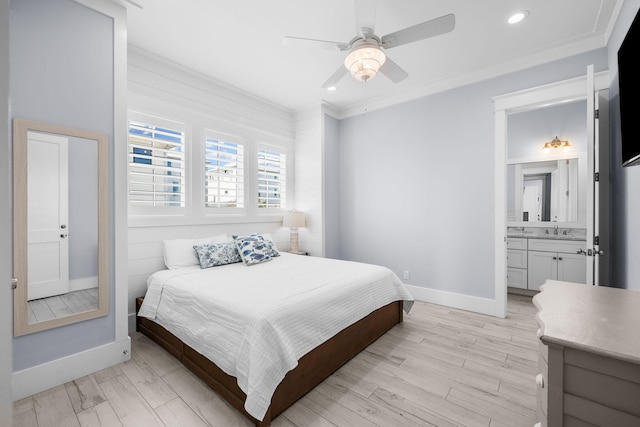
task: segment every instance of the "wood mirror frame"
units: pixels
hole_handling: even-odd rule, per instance
[[[109,261],[108,189],[108,139],[107,134],[17,118],[13,118],[13,169],[14,261],[14,335],[17,336],[53,328],[106,315],[109,310],[109,279],[108,275]],[[98,301],[97,308],[66,315],[48,320],[29,323],[28,310],[28,203],[28,157],[28,132],[33,132],[96,141],[97,145],[97,226],[97,259]]]

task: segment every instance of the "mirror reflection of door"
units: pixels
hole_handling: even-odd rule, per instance
[[[524,186],[522,203],[523,205],[523,217],[526,216],[529,221],[550,221],[550,205],[549,201],[551,190],[551,173],[546,174],[528,175],[523,176],[523,186]]]
[[[63,294],[69,292],[69,278],[68,209],[68,138],[62,136],[33,132],[29,132],[27,145],[29,164],[27,173],[28,189],[28,216],[27,220],[28,234],[28,299],[33,300]]]

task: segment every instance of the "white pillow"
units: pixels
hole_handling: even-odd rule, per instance
[[[163,253],[165,265],[169,269],[174,269],[191,266],[199,265],[199,260],[193,246],[207,244],[233,242],[226,234],[216,236],[197,239],[172,239],[163,241]]]

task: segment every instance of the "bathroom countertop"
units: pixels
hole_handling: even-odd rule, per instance
[[[567,234],[568,235],[558,234],[559,235],[551,234],[536,234],[529,232],[508,232],[506,237],[517,238],[542,239],[553,240],[583,241],[586,241],[586,237]]]

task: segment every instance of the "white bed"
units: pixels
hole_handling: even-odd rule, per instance
[[[288,371],[296,367],[300,358],[342,330],[380,308],[395,301],[404,301],[404,311],[408,313],[413,302],[412,296],[394,273],[387,268],[375,265],[283,253],[270,261],[250,266],[239,263],[204,269],[194,266],[156,272],[148,278],[148,289],[138,315],[153,320],[188,345],[214,363],[227,374],[237,378],[238,387],[246,394],[244,410],[257,420],[262,420],[269,407],[273,393]]]

